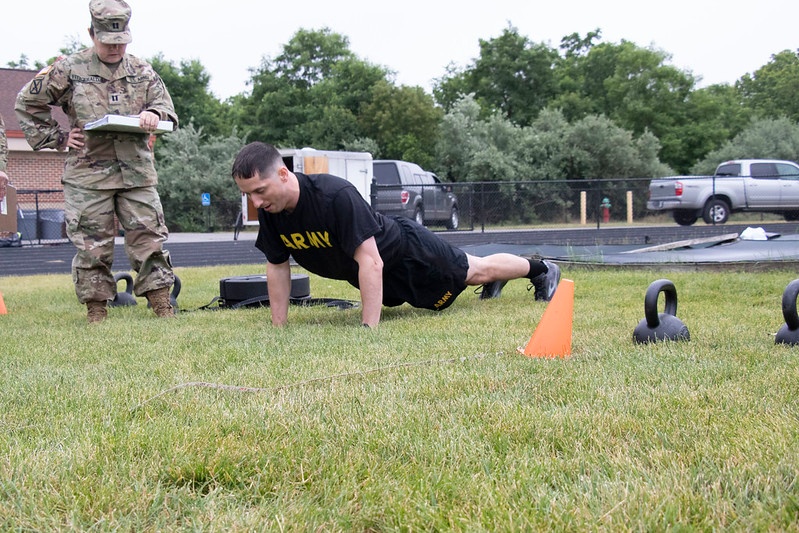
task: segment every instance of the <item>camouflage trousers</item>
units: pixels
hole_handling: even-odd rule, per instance
[[[137,273],[133,290],[138,297],[152,290],[173,286],[174,276],[168,251],[162,249],[168,233],[159,196],[154,186],[128,189],[92,190],[64,184],[66,230],[68,237],[78,250],[72,261],[73,281],[78,299],[81,303],[114,299],[117,289],[112,272],[115,238],[117,231],[114,219],[115,214],[124,231],[125,249],[132,269]]]

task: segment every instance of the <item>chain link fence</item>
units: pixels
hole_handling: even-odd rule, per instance
[[[16,207],[17,229],[23,246],[69,243],[66,232],[64,195],[63,190],[18,189],[16,193]],[[175,232],[187,231],[200,232],[233,231],[241,206],[240,202],[221,198],[215,200],[211,206],[202,206],[199,201],[178,204],[165,214],[170,231]],[[118,230],[122,236],[121,227],[117,223]]]
[[[545,225],[555,226],[587,224],[630,223],[652,214],[646,207],[650,178],[621,180],[603,179],[521,181],[517,182],[486,182],[448,183],[444,185],[419,185],[404,187],[374,185],[372,193],[372,204],[377,211],[394,214],[399,212],[412,218],[421,210],[425,225],[434,230],[441,229],[471,231],[504,228],[530,228]],[[430,208],[423,203],[443,193],[451,195],[450,204],[435,206],[436,217],[429,217]],[[451,205],[457,209],[457,225],[453,228],[452,219],[446,215],[451,211]]]
[[[390,186],[373,184],[370,196],[371,205],[378,211],[388,214],[400,214],[420,220],[433,231],[485,231],[505,229],[529,229],[547,227],[614,225],[636,223],[675,223],[669,212],[647,210],[650,178],[629,179],[593,179],[439,183],[434,185]],[[199,193],[196,199],[177,201],[162,195],[167,225],[171,232],[234,232],[234,239],[242,229],[241,198],[236,196],[228,198],[221,194],[213,194],[211,205],[202,205]],[[21,189],[17,192],[17,224],[23,245],[42,245],[68,242],[65,231],[63,190],[45,190]],[[761,210],[761,220],[777,217],[768,213],[784,211],[784,218],[791,220],[799,219],[799,210],[776,209],[772,206]],[[769,202],[765,177],[758,174],[760,189],[748,194],[757,201]],[[787,185],[799,190],[799,180],[780,180],[781,190],[772,194],[786,195]],[[680,180],[691,181],[687,175]]]
[[[233,198],[227,198],[217,194],[207,196],[207,206],[199,194],[194,198],[178,200],[162,193],[161,199],[163,206],[166,223],[170,232],[193,232],[208,233],[222,231],[233,231],[238,216],[241,210],[241,198],[237,195]]]
[[[63,243],[68,242],[64,214],[64,197],[63,190],[41,190],[19,189],[17,193],[17,230],[20,235],[23,245],[35,245]]]
[[[425,224],[433,231],[466,231],[572,225],[597,225],[637,221],[651,214],[646,208],[649,178],[621,180],[551,180],[512,182],[474,182],[415,187],[420,198]],[[68,242],[64,219],[64,199],[62,190],[17,190],[17,224],[23,245],[42,245]],[[170,203],[170,211],[165,212],[170,232],[191,231],[200,232],[239,231],[241,202],[215,197],[211,205],[204,206],[198,201],[187,202],[174,212],[175,206]],[[372,202],[377,210],[394,213],[404,198],[400,187],[373,185]],[[424,205],[424,198],[430,199],[430,191],[425,188],[435,188],[449,198],[449,203],[436,211]],[[406,209],[402,213],[413,218],[414,213]],[[387,204],[395,197],[396,205]],[[453,206],[456,212],[453,220]]]

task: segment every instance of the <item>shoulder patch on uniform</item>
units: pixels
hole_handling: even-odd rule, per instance
[[[42,87],[42,78],[36,76],[31,82],[29,88],[29,94],[40,94]]]
[[[39,71],[30,83],[29,90],[29,94],[40,94],[43,84],[43,80],[50,72],[53,68],[55,64],[61,58],[59,57],[52,63],[48,65]]]

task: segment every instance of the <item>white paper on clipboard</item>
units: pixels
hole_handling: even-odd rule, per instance
[[[137,133],[148,133],[139,127],[139,116],[134,117],[118,115],[106,115],[100,119],[88,123],[84,126],[84,130],[130,132]],[[153,133],[167,133],[173,131],[175,125],[170,121],[159,121],[157,128]]]

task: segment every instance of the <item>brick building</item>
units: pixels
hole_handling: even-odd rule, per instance
[[[11,185],[17,189],[17,228],[22,234],[23,242],[51,242],[63,240],[65,236],[63,225],[63,188],[61,181],[66,153],[50,149],[46,149],[34,152],[25,138],[14,111],[15,100],[19,91],[36,75],[38,71],[0,68],[0,112],[5,123],[9,152],[7,173]],[[53,115],[65,131],[69,129],[68,117],[58,108],[53,108]]]
[[[20,89],[34,77],[38,71],[0,68],[0,112],[5,122],[9,148],[8,174],[12,185],[19,190],[62,190],[61,179],[66,153],[48,149],[34,152],[26,140],[14,112],[15,99]],[[68,130],[68,118],[59,108],[53,108],[53,114],[64,130]]]

